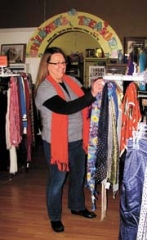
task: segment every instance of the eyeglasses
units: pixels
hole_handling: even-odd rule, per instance
[[[48,64],[56,65],[57,66],[62,65],[66,65],[68,63],[64,62],[56,62],[58,63],[52,62],[48,62]]]

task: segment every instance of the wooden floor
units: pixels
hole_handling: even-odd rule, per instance
[[[0,180],[0,240],[71,240],[118,240],[119,224],[119,193],[115,199],[113,199],[111,189],[108,193],[108,206],[107,217],[104,221],[100,222],[100,213],[101,209],[100,194],[97,203],[97,208],[95,212],[98,216],[94,219],[88,219],[78,216],[72,215],[67,207],[67,183],[65,184],[63,196],[63,212],[62,221],[65,227],[65,231],[61,233],[55,233],[51,228],[46,209],[45,192],[47,176],[47,166],[43,154],[42,148],[40,145],[38,151],[37,149],[33,155],[33,160],[28,172],[20,171],[9,180],[7,173],[4,178]],[[86,205],[89,210],[91,209],[90,191],[85,187]]]

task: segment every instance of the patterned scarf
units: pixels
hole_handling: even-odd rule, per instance
[[[99,118],[98,133],[98,142],[96,154],[96,182],[100,182],[107,177],[107,164],[108,146],[108,123],[109,121],[108,116],[109,118],[108,109],[109,104],[108,93],[108,86],[106,83],[103,90],[101,105],[101,109]]]
[[[127,140],[133,136],[133,131],[137,129],[138,125],[138,124],[141,120],[142,116],[141,114],[139,102],[137,94],[137,90],[138,86],[133,82],[131,82],[128,86],[126,90],[122,105],[122,122],[121,131],[120,150],[120,156],[122,155],[127,147]]]
[[[51,135],[51,164],[57,164],[59,170],[62,171],[69,171],[68,160],[68,115],[58,114],[52,111]],[[90,119],[88,117],[88,112],[89,108],[87,107],[82,110],[83,124],[83,147],[85,151],[86,153],[87,151],[88,143]],[[65,75],[64,74],[63,80],[64,78],[64,81],[78,97],[80,97],[84,95],[84,93],[77,83],[72,80],[69,76]],[[55,88],[58,95],[65,100],[66,99],[64,93],[58,83],[49,75],[47,79],[54,87]]]

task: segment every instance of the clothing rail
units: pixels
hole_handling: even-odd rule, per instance
[[[5,74],[0,74],[0,77],[7,77],[20,76],[19,74],[10,74],[12,73],[8,74],[9,73]]]
[[[147,73],[137,73],[139,74],[130,75],[114,74],[107,74],[103,76],[103,79],[107,81],[108,79],[108,81],[112,80],[117,81],[134,81],[147,82]]]
[[[19,74],[15,73],[12,72],[11,69],[10,69],[7,67],[8,68],[0,66],[0,77],[7,77],[20,76]]]

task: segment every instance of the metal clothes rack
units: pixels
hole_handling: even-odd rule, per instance
[[[16,77],[14,76],[21,76],[18,74],[0,74],[0,77],[14,77],[12,76]]]
[[[2,83],[2,86],[5,86],[7,83],[9,88],[9,81],[11,77],[16,77],[16,79],[18,79],[17,77],[21,76],[21,73],[18,72],[18,73],[13,72],[9,67],[4,66],[0,66],[0,87]],[[26,171],[27,172],[29,168],[29,161],[28,163],[27,158],[26,156],[26,161],[24,166],[21,167],[23,168],[18,169],[21,170],[23,170],[24,167],[25,172]],[[8,173],[8,181],[11,181],[12,180],[12,176],[16,175],[15,174],[15,172],[13,173],[8,172],[7,175]],[[22,154],[21,158],[22,157],[23,159],[26,153],[23,147],[22,146],[20,151],[22,151],[21,155]],[[19,151],[17,151],[17,154],[19,154]],[[22,143],[25,141],[22,139],[24,141],[20,142]],[[6,91],[7,93],[7,90]],[[25,137],[25,134],[24,135]]]
[[[20,76],[20,74],[14,73],[11,71],[12,70],[7,67],[4,67],[0,66],[0,77],[11,77]]]
[[[103,79],[107,81],[107,80],[109,81],[113,80],[114,81],[132,81],[143,82],[147,82],[147,72],[143,73],[138,73],[131,75],[115,74],[107,74],[103,76]]]
[[[117,82],[117,83],[120,87],[125,94],[125,92],[126,90],[129,84],[129,83],[134,82],[138,85],[140,90],[146,90],[147,86],[147,72],[145,71],[146,72],[139,73],[135,73],[132,75],[115,74],[107,74],[103,76],[103,78],[105,82],[108,81],[112,81]]]
[[[146,72],[144,73],[138,73],[133,75],[129,75],[115,74],[110,74],[112,75],[107,74],[103,76],[103,79],[107,81],[112,81],[110,80],[117,81],[134,81],[143,82],[147,83],[147,74]]]

